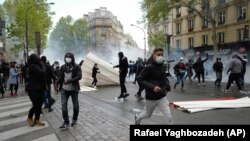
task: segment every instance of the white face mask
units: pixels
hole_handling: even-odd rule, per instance
[[[72,61],[72,59],[67,57],[65,59],[66,63],[71,63]]]
[[[156,60],[155,58],[156,63],[161,64],[163,63],[164,59],[164,57],[162,56],[156,56]]]

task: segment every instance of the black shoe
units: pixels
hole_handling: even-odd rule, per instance
[[[127,93],[122,97],[125,98],[129,96],[129,94]]]
[[[137,94],[133,95],[136,97],[137,101],[143,100],[144,98]]]
[[[118,97],[116,98],[120,99],[124,97],[125,96],[121,95]]]
[[[48,111],[48,112],[52,112],[53,110],[51,107]]]
[[[73,126],[77,125],[77,121],[73,120],[71,124],[71,127],[75,127]]]
[[[65,129],[69,127],[69,124],[63,123],[59,128],[61,129]]]
[[[55,102],[56,100],[52,98],[49,104],[50,104],[51,107]]]

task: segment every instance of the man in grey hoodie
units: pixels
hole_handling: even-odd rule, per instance
[[[228,82],[226,88],[225,90],[224,88],[224,93],[228,93],[228,90],[233,82],[235,81],[239,91],[237,92],[240,94],[242,94],[243,93],[242,88],[240,84],[240,78],[243,67],[241,61],[238,57],[240,57],[236,54],[233,54],[231,61],[230,60],[228,69],[227,74],[230,72],[231,72],[229,76]]]

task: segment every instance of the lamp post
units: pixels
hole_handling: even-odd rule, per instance
[[[37,3],[39,4],[34,4],[28,7],[25,14],[25,37],[26,41],[25,39],[26,45],[26,57],[25,61],[29,60],[28,59],[29,53],[28,48],[29,50],[29,46],[28,33],[28,13],[30,9],[36,6],[46,5],[50,4],[51,5],[55,4],[52,2],[50,3],[39,3],[41,4]]]
[[[142,30],[144,34],[144,59],[146,59],[146,34],[144,29],[140,27],[133,24],[130,25],[138,28]]]

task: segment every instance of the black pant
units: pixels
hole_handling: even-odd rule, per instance
[[[16,84],[10,84],[10,88],[12,95],[13,93],[13,87],[16,93],[18,89],[18,83]]]
[[[42,112],[42,108],[44,97],[44,91],[31,90],[33,91],[28,91],[28,94],[30,99],[32,103],[32,107],[29,112],[28,117],[29,118],[33,118],[33,117],[35,113],[35,120],[39,120],[40,119],[40,115]]]
[[[238,88],[238,90],[242,90],[240,83],[240,79],[241,73],[231,73],[229,76],[228,82],[226,88],[228,90],[233,82],[235,81]]]
[[[139,97],[140,95],[141,97],[141,94],[144,89],[144,87],[143,86],[139,84],[139,89],[137,93]]]
[[[92,76],[93,80],[92,85],[95,86],[96,86],[97,82],[98,82],[96,76]]]
[[[202,76],[202,82],[205,83],[204,76],[204,71],[199,71],[201,72],[197,72],[198,82],[199,84],[200,82],[200,76]]]
[[[220,85],[222,80],[222,72],[216,72],[216,78],[217,78],[215,82],[215,85],[218,85],[216,84]]]
[[[124,73],[120,73],[119,77],[120,81],[121,93],[121,95],[124,95],[124,93],[128,93],[127,92],[125,84],[125,80],[127,75],[127,72],[122,72]]]

